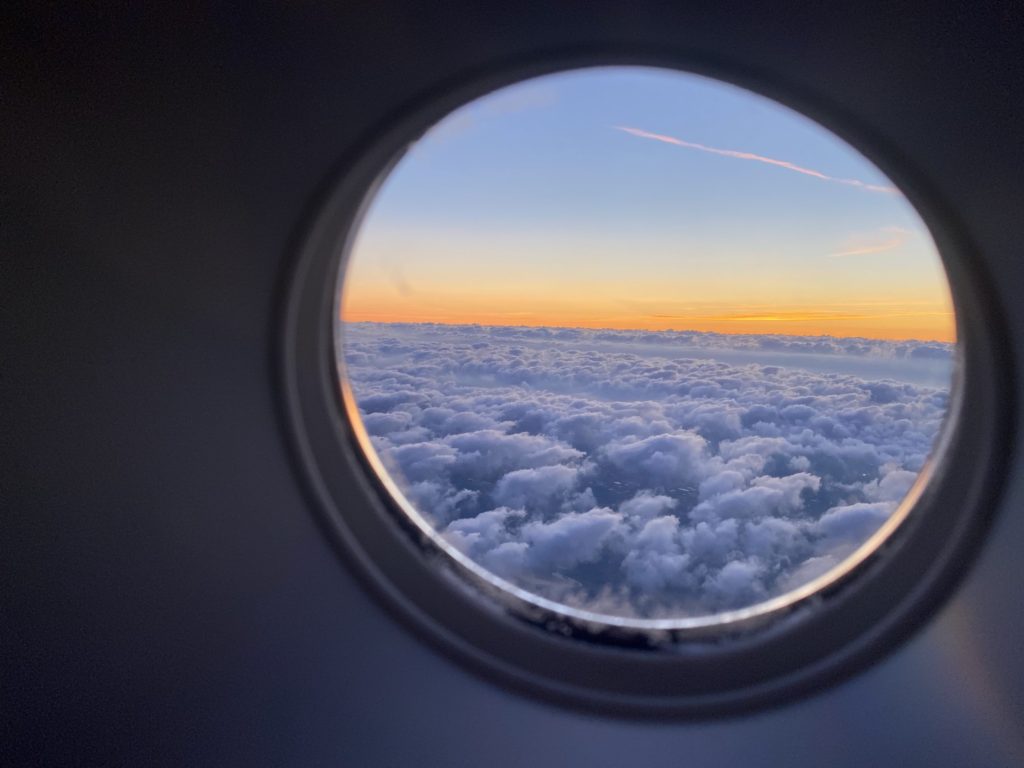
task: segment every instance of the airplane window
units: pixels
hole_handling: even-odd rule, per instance
[[[339,283],[335,340],[344,395],[364,451],[398,510],[458,567],[525,604],[619,625],[682,627],[722,624],[804,599],[850,572],[884,542],[911,510],[928,479],[950,407],[957,356],[955,316],[946,273],[928,229],[899,189],[873,164],[826,128],[771,100],[710,78],[653,68],[607,67],[558,73],[503,88],[454,111],[412,145],[375,192],[352,240]]]

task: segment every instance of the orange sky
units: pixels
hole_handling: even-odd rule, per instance
[[[481,298],[454,294],[423,296],[365,291],[354,291],[344,304],[341,318],[348,321],[403,322],[431,322],[451,324],[516,325],[656,330],[676,329],[730,333],[854,336],[887,339],[919,339],[955,342],[955,326],[952,310],[938,302],[909,303],[905,301],[838,304],[807,304],[783,306],[712,303],[692,307],[654,306],[628,306],[630,302],[608,305],[566,301],[554,303],[542,296],[490,297]]]
[[[955,321],[946,287],[924,278],[916,284],[885,290],[884,285],[866,285],[857,277],[872,274],[862,269],[845,279],[796,281],[789,275],[754,274],[739,282],[734,269],[702,276],[697,269],[690,280],[622,275],[616,280],[601,278],[582,279],[545,272],[534,280],[532,274],[495,279],[490,269],[465,267],[458,274],[441,269],[433,273],[367,268],[365,262],[350,269],[342,304],[342,320],[357,321],[576,327],[657,330],[673,329],[735,333],[852,336],[887,339],[956,340]]]
[[[762,228],[739,244],[714,230],[700,236],[689,233],[601,233],[573,228],[484,233],[451,228],[374,226],[371,218],[353,245],[344,281],[342,318],[350,321],[463,323],[657,330],[673,329],[734,333],[849,336],[874,338],[956,341],[955,320],[946,277],[929,234],[906,224],[844,234],[808,231],[794,239],[787,230],[777,235]]]

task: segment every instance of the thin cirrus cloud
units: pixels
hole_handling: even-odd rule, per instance
[[[778,167],[822,180],[859,188],[867,191],[895,195],[900,195],[899,190],[894,187],[870,184],[857,179],[842,178],[830,176],[819,171],[799,166],[793,163],[748,152],[716,148],[666,135],[649,132],[638,128],[623,126],[612,126],[617,130],[639,137],[730,158],[754,161]]]

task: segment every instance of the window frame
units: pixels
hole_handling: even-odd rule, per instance
[[[603,49],[557,51],[468,73],[394,109],[332,172],[314,205],[291,274],[282,319],[280,367],[284,420],[297,463],[325,530],[370,591],[416,634],[477,671],[532,694],[573,706],[634,715],[707,716],[785,700],[845,677],[882,656],[924,622],[948,596],[969,565],[985,531],[1008,453],[1011,400],[1008,377],[1000,374],[1007,339],[965,229],[918,172],[856,118],[763,74],[677,52]],[[930,480],[920,483],[913,507],[880,546],[825,587],[732,620],[671,628],[598,623],[523,600],[457,563],[405,514],[361,446],[360,427],[338,369],[334,330],[338,277],[367,204],[409,145],[451,111],[496,89],[537,76],[586,66],[657,66],[718,79],[780,102],[815,121],[855,147],[899,186],[928,226],[942,257],[956,308],[959,362],[948,414]]]

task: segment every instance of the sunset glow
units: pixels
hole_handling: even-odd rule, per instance
[[[570,300],[551,289],[529,293],[513,290],[483,294],[471,288],[462,292],[452,283],[420,296],[408,288],[386,284],[363,290],[346,303],[343,319],[355,322],[406,322],[656,330],[690,330],[723,333],[758,333],[841,336],[858,336],[883,339],[925,339],[943,341],[955,341],[952,313],[945,305],[923,299],[916,304],[908,301],[814,304],[735,304],[671,300],[657,302],[645,297],[629,300],[609,286],[611,296],[589,294],[586,299]]]

